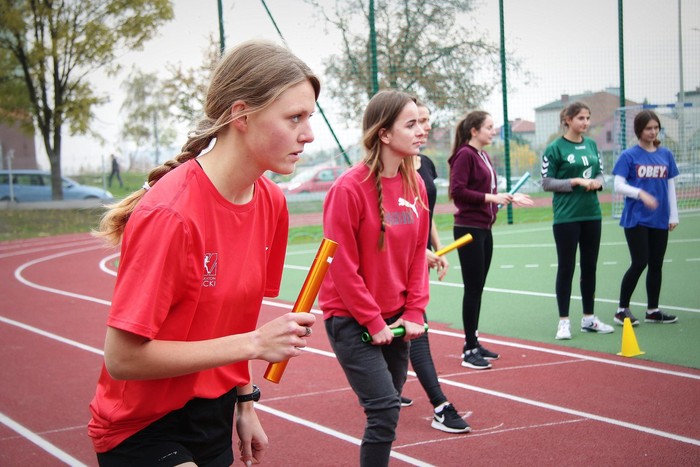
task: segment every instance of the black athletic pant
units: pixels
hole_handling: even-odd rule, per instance
[[[662,276],[662,270],[668,238],[668,230],[650,228],[642,226],[632,228],[625,228],[624,230],[631,258],[631,264],[622,279],[619,303],[619,307],[628,308],[632,294],[644,269],[648,267],[646,279],[647,305],[648,310],[658,308]]]
[[[435,407],[448,400],[442,391],[439,383],[437,374],[431,354],[427,332],[415,339],[411,340],[410,345],[410,359],[411,365],[419,381],[430,400],[431,404]],[[424,319],[427,323],[427,318],[424,314]]]
[[[459,226],[455,225],[453,230],[455,240],[468,233],[473,237],[473,241],[458,249],[462,278],[464,285],[464,292],[462,308],[462,313],[467,351],[478,347],[478,339],[477,335],[482,295],[493,254],[493,239],[491,230]]]
[[[601,220],[593,221],[586,221],[563,223],[553,225],[553,231],[558,258],[558,267],[555,287],[558,307],[559,317],[564,318],[569,317],[570,300],[572,288],[572,284],[576,263],[577,246],[580,251],[580,289],[582,298],[583,314],[593,314],[596,284],[596,272],[601,236]]]

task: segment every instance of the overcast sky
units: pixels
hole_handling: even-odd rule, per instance
[[[563,94],[573,95],[618,86],[619,76],[617,0],[590,0],[586,2],[562,0],[504,0],[504,11],[507,49],[523,61],[523,65],[533,76],[533,81],[524,84],[517,76],[507,78],[513,90],[508,97],[508,117],[534,120],[534,108],[555,101]],[[645,99],[660,104],[673,103],[679,90],[678,15],[678,0],[624,0],[626,98],[638,101]],[[219,36],[217,0],[175,0],[175,19],[163,27],[158,36],[147,44],[144,50],[131,52],[121,59],[126,71],[134,64],[145,72],[165,73],[166,64],[182,63],[187,68],[200,64],[210,35]],[[339,49],[339,40],[302,0],[267,0],[267,5],[292,51],[305,60],[319,75],[323,73],[322,60]],[[120,154],[122,145],[118,139],[120,123],[119,109],[123,99],[119,86],[126,75],[108,80],[97,74],[92,79],[99,91],[111,96],[111,103],[96,109],[97,118],[93,125],[107,141],[103,144],[91,138],[65,138],[63,149],[64,172],[68,174],[99,168],[101,157],[107,158],[113,152]],[[260,0],[223,0],[223,14],[227,48],[247,39],[260,38],[281,41]],[[700,85],[700,0],[680,0],[682,10],[684,89],[689,92]],[[458,18],[462,25],[485,32],[493,43],[500,43],[498,0],[482,0],[474,15]],[[320,101],[334,129],[345,141],[354,139],[356,132],[345,130],[347,125],[331,112],[333,103],[324,102],[322,93]],[[499,126],[503,123],[503,101],[500,88],[482,107],[491,113]],[[332,138],[319,114],[316,119],[316,146],[332,147]],[[41,143],[37,141],[40,166],[48,166]],[[184,142],[184,133],[175,145],[179,148]]]

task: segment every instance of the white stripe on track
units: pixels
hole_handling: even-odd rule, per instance
[[[87,467],[86,465],[38,435],[0,412],[0,422],[8,428],[34,444],[64,463],[72,467]]]
[[[0,253],[0,259],[15,256],[47,251],[47,250],[70,247],[79,246],[90,244],[95,245],[97,241],[93,240],[85,240],[83,241],[76,241],[68,243],[54,244],[49,246],[45,245],[38,247],[27,248],[22,250],[17,250],[7,253]]]
[[[83,350],[102,356],[104,355],[102,350],[81,343],[58,335],[57,334],[42,330],[33,326],[10,319],[0,315],[0,321],[5,323],[34,333],[76,348]]]
[[[256,402],[255,408],[292,422],[334,437],[358,446],[361,444],[361,440],[333,429],[290,414],[264,405]],[[430,467],[433,465],[426,462],[391,450],[391,457],[398,459],[412,465],[424,467]]]
[[[546,409],[598,421],[694,445],[700,446],[700,440],[686,437],[614,419],[528,399],[522,397],[469,385],[446,379],[438,378],[441,383]],[[566,356],[608,364],[696,379],[700,379],[696,375],[613,361],[566,352],[486,338],[481,338],[486,342]],[[15,271],[15,278],[24,284],[45,291],[106,305],[110,306],[111,302],[84,295],[72,293],[39,285],[25,279],[20,275],[26,268],[35,264],[60,257],[104,247],[100,245],[95,247],[71,250],[37,259],[24,264]],[[0,321],[31,331],[52,339],[101,355],[102,351],[79,343],[0,316]],[[318,425],[312,422],[266,407],[267,411],[277,416],[292,417],[293,421],[307,426]],[[502,289],[484,288],[490,291],[517,294],[554,297],[554,294],[545,294],[523,291],[517,291]],[[291,309],[292,305],[285,303],[278,303],[268,300],[263,300],[264,305]],[[431,333],[455,336],[462,339],[461,334],[430,330]],[[314,353],[334,358],[332,353],[314,349]],[[456,286],[462,287],[462,284],[431,282],[439,285]],[[338,432],[340,439],[356,439]],[[293,269],[308,270],[308,267],[293,267]],[[392,452],[392,456],[399,458],[402,454]],[[315,314],[320,314],[320,310],[312,310]],[[423,463],[413,465],[430,465]],[[331,428],[322,427],[327,431]],[[408,460],[412,458],[405,456]]]
[[[70,297],[92,302],[108,306],[112,304],[110,301],[89,296],[70,292],[54,288],[43,286],[30,281],[22,277],[22,272],[29,267],[42,262],[77,253],[80,253],[104,248],[103,244],[79,249],[70,250],[36,259],[23,264],[16,269],[14,273],[15,278],[22,284],[44,291]]]

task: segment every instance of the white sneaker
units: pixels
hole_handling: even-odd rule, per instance
[[[595,316],[591,318],[581,318],[581,332],[594,332],[602,334],[613,333],[615,328],[602,322]]]
[[[556,334],[555,339],[560,340],[567,340],[571,339],[570,320],[568,319],[559,320],[558,328]]]

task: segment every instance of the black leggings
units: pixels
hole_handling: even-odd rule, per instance
[[[576,263],[577,246],[580,251],[580,287],[582,299],[583,314],[594,314],[594,306],[596,283],[596,272],[601,236],[601,220],[554,224],[553,231],[558,259],[558,267],[555,286],[559,316],[561,318],[569,317],[570,300],[572,288],[572,284]]]
[[[416,374],[421,385],[428,396],[432,405],[436,407],[447,400],[438,381],[438,377],[432,357],[429,344],[428,334],[427,332],[415,339],[411,340],[409,353],[411,365]],[[427,318],[424,314],[424,319],[427,323]]]
[[[662,270],[668,238],[668,230],[639,226],[632,228],[625,228],[624,230],[631,258],[631,264],[622,279],[619,303],[619,307],[628,308],[632,294],[644,269],[648,266],[646,279],[647,309],[654,309],[658,308],[662,276]]]
[[[458,249],[462,278],[464,286],[464,292],[462,308],[463,323],[467,350],[475,349],[478,345],[478,327],[482,295],[493,254],[493,237],[490,229],[479,229],[471,227],[454,226],[454,238],[457,239],[468,233],[472,235],[473,241]]]

